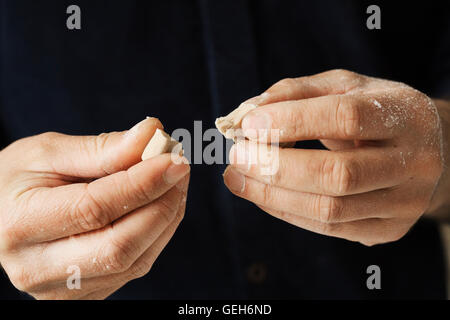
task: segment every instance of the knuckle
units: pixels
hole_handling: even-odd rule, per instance
[[[55,147],[55,140],[57,140],[60,134],[53,132],[46,132],[25,140],[24,139],[24,143],[29,143],[33,147],[29,149],[29,153],[28,155],[34,158],[39,159],[50,155],[54,153]]]
[[[110,221],[109,217],[106,210],[103,210],[102,206],[98,202],[91,194],[87,185],[87,187],[81,199],[77,204],[74,210],[71,210],[72,216],[71,218],[74,225],[78,226],[82,230],[87,231],[96,230],[101,228],[107,225]]]
[[[39,147],[44,151],[50,154],[53,149],[53,146],[54,142],[59,136],[59,134],[55,132],[47,132],[40,134],[37,136],[38,142]]]
[[[10,252],[14,250],[17,246],[20,241],[18,236],[20,233],[19,227],[17,224],[11,223],[6,223],[8,224],[3,224],[0,228],[0,252]]]
[[[333,69],[331,72],[341,77],[343,77],[347,79],[353,79],[357,77],[358,76],[357,73],[345,69],[341,69],[337,68],[339,69]]]
[[[286,211],[283,210],[267,209],[268,210],[267,212],[274,216],[278,217],[280,219],[285,221],[289,221],[289,219],[291,216],[291,214]]]
[[[136,244],[132,240],[123,238],[119,240],[112,237],[107,247],[99,261],[104,268],[107,272],[116,273],[120,273],[124,272],[129,269],[134,261],[133,257],[133,253],[136,252]]]
[[[295,83],[295,79],[291,78],[285,78],[281,80],[276,83],[276,85],[283,86],[293,86]]]
[[[156,216],[161,217],[164,219],[167,224],[171,223],[174,219],[176,215],[176,209],[168,201],[163,199],[159,199],[153,206],[153,211]]]
[[[5,211],[0,219],[0,252],[6,252],[4,253],[12,252],[16,251],[19,247],[29,239],[29,229],[25,220],[25,216],[15,209],[13,208],[6,208]]]
[[[284,178],[281,171],[283,170],[276,170],[270,174],[264,175],[263,174],[263,178],[266,184],[274,186],[278,186],[283,184]]]
[[[138,199],[143,202],[147,202],[152,198],[146,190],[150,190],[154,188],[151,187],[149,188],[140,184],[135,182],[135,179],[132,179],[128,170],[123,172],[126,176],[127,187],[126,190],[132,190],[134,196]],[[117,175],[117,185],[121,185],[120,184],[119,178],[120,179],[119,175]]]
[[[49,132],[45,132],[38,135],[37,136],[42,142],[46,142],[47,143],[52,141],[56,138],[60,136],[60,134],[56,132],[51,132],[51,131]]]
[[[185,215],[185,210],[183,207],[183,209],[178,211],[176,215],[176,220],[177,222],[181,222],[184,219]]]
[[[388,233],[390,234],[386,234],[376,237],[376,239],[364,239],[360,241],[359,242],[365,246],[370,247],[381,244],[389,243],[398,241],[402,238],[404,237],[407,232],[403,230],[399,229],[401,230],[395,230]]]
[[[9,278],[14,287],[23,292],[30,292],[36,289],[41,283],[33,274],[27,271],[24,267],[20,266],[16,266],[12,269],[7,272]]]
[[[392,231],[388,238],[386,242],[396,242],[403,238],[405,235],[406,233],[407,232],[402,230]]]
[[[321,172],[322,181],[321,183],[324,189],[333,194],[337,196],[345,195],[353,189],[354,183],[353,181],[355,177],[353,166],[351,162],[347,160],[336,158],[328,158],[322,163]]]
[[[296,85],[296,80],[292,78],[284,78],[276,83],[274,86],[275,89],[281,90],[286,89],[290,90],[294,88]]]
[[[339,135],[344,138],[351,138],[355,137],[359,135],[361,131],[361,127],[360,112],[358,105],[352,100],[348,98],[337,96],[336,99],[336,124]]]
[[[341,159],[329,159],[325,161],[322,170],[323,177],[325,178],[324,184],[327,189],[332,193],[337,196],[342,196],[346,195],[350,193],[354,190],[357,183],[359,169],[356,161],[349,159]]]
[[[145,276],[151,269],[152,268],[154,260],[152,256],[150,259],[144,259],[133,265],[130,269],[130,278],[133,279],[137,279]]]
[[[362,240],[358,242],[362,243],[361,244],[367,247],[372,247],[378,244],[379,244],[379,242],[371,240]]]
[[[104,175],[109,175],[114,172],[123,169],[120,165],[118,168],[114,167],[114,162],[112,162],[106,157],[99,157],[95,155],[100,155],[105,153],[106,147],[113,133],[102,133],[102,134],[95,136],[91,141],[93,145],[93,149],[91,146],[85,146],[85,150],[89,152],[94,152],[94,159],[98,159],[98,167],[103,171]],[[88,141],[85,142],[88,143]]]
[[[321,195],[318,197],[319,207],[319,220],[324,223],[332,223],[339,222],[342,218],[343,208],[344,208],[342,199],[335,197],[325,196]]]
[[[272,203],[274,199],[274,195],[271,186],[267,184],[264,184],[262,188],[262,191],[263,203],[267,205],[268,204]]]
[[[341,162],[336,168],[336,172],[334,174],[336,180],[337,190],[337,194],[348,194],[354,190],[355,182],[357,174],[356,166],[356,162],[350,160],[346,160]]]
[[[340,225],[339,224],[329,223],[320,223],[318,226],[318,233],[329,236],[336,236],[338,233]]]

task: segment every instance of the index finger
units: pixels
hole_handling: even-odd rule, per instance
[[[313,75],[294,78],[286,78],[279,81],[273,85],[260,96],[256,98],[256,102],[260,105],[270,104],[283,101],[305,99],[328,95],[344,94],[362,84],[366,79],[368,78],[350,71],[340,69],[336,69]]]
[[[278,142],[273,140],[278,137],[280,142],[322,139],[363,140],[380,140],[394,137],[396,132],[400,126],[401,117],[392,113],[391,109],[385,110],[377,100],[363,95],[347,95],[332,95],[293,101],[279,102],[258,107],[247,114],[242,122],[243,133],[247,138],[261,142]]]
[[[23,194],[20,200],[24,208],[21,212],[27,212],[17,219],[21,220],[20,227],[20,233],[15,241],[36,242],[49,241],[101,228],[132,211],[154,201],[163,195],[189,173],[190,168],[186,161],[179,164],[172,163],[171,154],[164,154],[139,163],[127,170],[116,173],[94,181],[88,184],[84,183],[73,184],[54,188],[39,188]]]

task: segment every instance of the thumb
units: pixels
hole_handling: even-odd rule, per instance
[[[147,118],[137,124],[129,130],[120,132],[103,133],[97,136],[74,136],[59,134],[52,134],[47,143],[50,147],[50,153],[47,159],[50,163],[52,170],[57,173],[65,175],[86,178],[98,178],[127,169],[141,161],[141,156],[147,144],[155,132],[157,128],[163,129],[161,122],[155,118]]]

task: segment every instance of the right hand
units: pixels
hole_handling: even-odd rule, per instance
[[[148,118],[128,131],[105,134],[98,136],[69,136],[56,133],[46,133],[17,141],[0,152],[0,262],[14,286],[38,299],[104,299],[129,281],[143,276],[149,271],[157,257],[171,238],[184,215],[190,168],[186,160],[173,162],[170,154],[161,155],[141,162],[140,157],[147,143],[157,128],[163,128],[158,119]],[[80,269],[81,275],[81,289],[68,289],[67,280],[73,271],[73,265]]]

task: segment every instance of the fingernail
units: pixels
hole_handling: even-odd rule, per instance
[[[272,120],[270,115],[265,112],[259,111],[255,111],[246,116],[245,116],[242,122],[242,128],[244,132],[245,136],[251,139],[263,138],[268,133],[272,126]]]
[[[135,125],[130,129],[126,132],[127,137],[129,135],[136,135],[139,131],[142,125],[146,120],[147,122],[147,119],[145,119],[141,121]]]
[[[173,164],[185,164],[189,165],[190,164],[188,159],[185,157],[175,152],[172,152],[171,155],[171,160]]]
[[[237,171],[234,169],[230,167],[228,167],[225,171],[223,177],[224,177],[224,181],[226,185],[230,190],[235,192],[237,193],[241,193],[244,191],[245,187],[245,176],[241,174]]]
[[[180,182],[176,184],[176,187],[180,192],[185,193],[186,193],[187,190],[189,185],[189,178],[185,177]]]
[[[125,137],[135,137],[138,135],[142,128],[145,122],[150,121],[158,121],[158,119],[150,117],[146,117],[146,118],[135,125],[125,133]]]
[[[183,163],[179,164],[172,163],[166,170],[163,175],[164,180],[167,184],[172,185],[180,181],[190,170],[190,166],[186,164]]]

